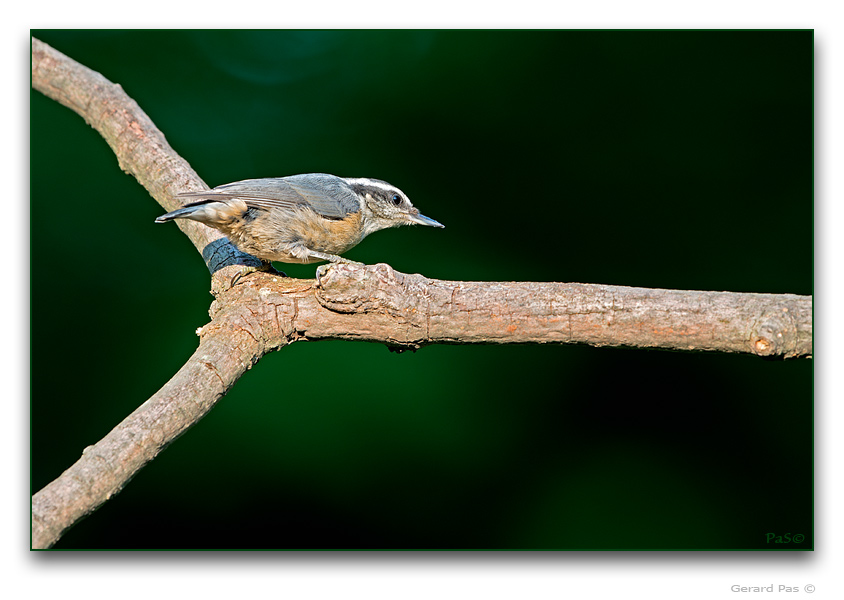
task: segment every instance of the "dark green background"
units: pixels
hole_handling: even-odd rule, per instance
[[[382,178],[400,186],[424,213],[444,223],[447,229],[405,228],[376,233],[347,256],[443,279],[569,281],[668,288],[811,294],[813,283],[813,32],[153,31],[35,31],[34,35],[124,87],[208,184],[313,171]],[[803,533],[807,541],[789,548],[812,548],[812,361],[765,361],[749,356],[562,346],[438,346],[398,355],[375,343],[303,342],[266,357],[197,425],[138,474],[122,492],[66,534],[56,548],[768,548],[766,533]],[[167,381],[196,348],[195,329],[208,321],[209,279],[201,258],[175,226],[152,223],[163,211],[133,179],[122,173],[106,143],[72,111],[31,92],[32,489],[41,489]],[[291,276],[313,277],[314,266],[284,265]]]

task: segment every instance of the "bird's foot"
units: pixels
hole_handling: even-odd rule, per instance
[[[248,266],[244,268],[232,277],[230,287],[234,287],[239,281],[239,280],[245,276],[255,272],[264,272],[277,275],[283,277],[287,277],[286,273],[278,270],[273,266],[271,262],[263,261],[262,262],[261,266]]]

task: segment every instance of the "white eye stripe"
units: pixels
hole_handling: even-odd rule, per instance
[[[393,186],[380,181],[367,178],[346,178],[345,181],[350,184],[364,185],[364,186],[377,188],[389,192],[397,193],[402,195],[401,191]]]

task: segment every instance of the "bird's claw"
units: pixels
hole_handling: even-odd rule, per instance
[[[315,276],[317,287],[322,287],[321,279],[325,274],[326,269],[330,266],[328,264],[319,265],[316,269]]]
[[[262,262],[261,266],[246,266],[233,276],[229,287],[233,287],[245,276],[255,272],[264,272],[277,275],[283,277],[287,277],[285,272],[277,270],[270,262]]]

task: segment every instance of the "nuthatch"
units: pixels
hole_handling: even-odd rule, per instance
[[[253,255],[265,262],[310,263],[321,261],[353,262],[339,256],[355,246],[371,233],[386,228],[418,224],[444,228],[439,222],[421,215],[401,190],[381,180],[366,178],[343,178],[327,174],[315,173],[276,178],[252,179],[222,185],[208,191],[181,193],[177,197],[198,199],[181,208],[156,218],[157,223],[183,218],[197,221],[222,231],[239,250]]]

